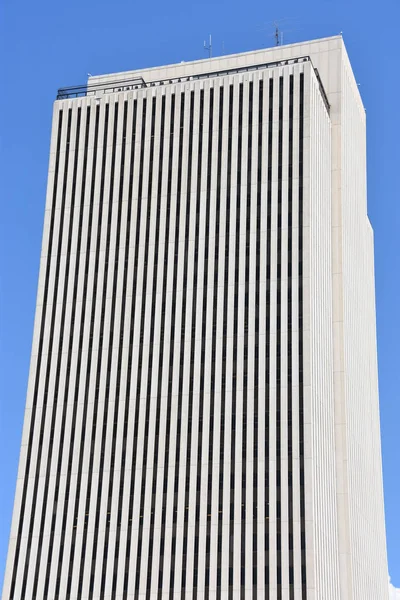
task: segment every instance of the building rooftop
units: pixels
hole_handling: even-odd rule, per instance
[[[251,51],[207,58],[191,61],[100,75],[90,76],[86,84],[60,88],[57,94],[57,101],[85,96],[101,97],[105,94],[124,92],[158,86],[172,85],[194,80],[204,79],[261,69],[274,68],[302,62],[310,62],[320,85],[321,94],[328,109],[341,110],[336,105],[342,74],[340,65],[344,64],[352,82],[353,90],[359,100],[360,109],[364,109],[364,108],[341,35],[260,49]]]
[[[150,87],[180,83],[193,80],[204,79],[255,70],[271,68],[309,61],[313,63],[312,56],[318,48],[317,52],[335,50],[342,41],[341,35],[327,38],[246,52],[186,62],[163,66],[89,77],[87,84],[60,88],[57,94],[57,100],[61,100],[83,96],[101,96],[106,93],[115,93]],[[326,105],[329,110],[329,101],[318,70],[315,66],[314,70],[320,84],[320,89]]]

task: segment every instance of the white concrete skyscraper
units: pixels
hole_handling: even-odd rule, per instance
[[[87,87],[61,89],[54,107],[46,208],[31,365],[3,600],[169,599],[382,600],[389,598],[382,484],[375,327],[373,233],[367,217],[365,113],[341,36],[325,39],[192,62],[90,78]]]

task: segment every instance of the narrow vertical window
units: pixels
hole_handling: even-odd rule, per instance
[[[268,163],[267,176],[267,237],[266,260],[266,344],[265,352],[266,358],[266,370],[265,409],[265,444],[264,453],[265,457],[264,488],[265,493],[264,506],[265,529],[264,534],[265,568],[265,588],[266,598],[269,598],[269,585],[270,579],[269,552],[270,548],[269,537],[270,530],[269,523],[269,500],[270,496],[269,491],[270,478],[269,463],[270,453],[269,449],[270,439],[270,355],[271,295],[271,224],[272,202],[272,159],[273,125],[273,78],[269,78],[269,85],[268,114],[268,142],[267,159]]]
[[[288,230],[288,287],[287,298],[288,308],[287,312],[288,350],[287,375],[287,392],[288,402],[287,409],[288,445],[287,449],[288,461],[288,530],[289,536],[288,540],[289,550],[289,600],[294,600],[294,561],[293,538],[293,437],[292,422],[293,418],[292,411],[293,403],[292,380],[292,366],[293,362],[292,357],[292,261],[293,257],[292,242],[293,233],[292,228],[293,196],[293,123],[294,105],[293,101],[294,87],[294,76],[290,74],[289,85],[289,122],[288,177],[288,220],[287,224]]]
[[[254,393],[253,438],[253,512],[252,517],[253,521],[252,534],[253,541],[252,554],[252,576],[253,600],[257,600],[258,567],[257,563],[258,555],[258,458],[258,427],[259,405],[259,351],[260,329],[260,273],[261,207],[263,138],[263,80],[259,80],[258,107],[258,138],[257,169],[257,186],[256,190],[257,198],[256,227],[256,265],[255,288],[255,327],[254,350]]]
[[[282,360],[281,353],[282,338],[281,331],[281,293],[282,285],[281,281],[282,269],[282,182],[283,156],[283,76],[279,77],[279,119],[278,142],[278,184],[277,207],[277,291],[276,304],[277,308],[276,327],[276,542],[277,564],[277,599],[282,600],[282,543],[281,539],[282,535],[281,518],[281,500],[282,496],[281,491],[281,364]]]
[[[243,410],[242,433],[242,461],[241,484],[241,576],[240,580],[241,584],[241,598],[244,600],[245,596],[246,550],[246,519],[247,505],[246,501],[247,489],[247,431],[248,417],[247,413],[248,395],[248,375],[249,367],[248,363],[249,349],[249,290],[250,268],[250,237],[251,215],[251,202],[252,182],[251,178],[252,162],[252,139],[253,117],[253,82],[249,82],[248,111],[247,160],[247,178],[246,201],[246,226],[245,249],[245,295],[244,299],[243,366]]]
[[[230,215],[231,193],[232,167],[232,141],[233,119],[233,85],[230,83],[229,90],[228,141],[227,164],[226,187],[226,207],[225,230],[224,267],[224,285],[223,308],[223,326],[221,384],[221,405],[220,428],[219,483],[218,508],[217,557],[217,600],[221,600],[222,568],[222,536],[223,514],[223,495],[225,444],[225,428],[226,424],[225,420],[226,402],[226,370],[227,348],[228,306],[228,296],[230,241]]]
[[[240,242],[240,220],[241,198],[242,140],[243,116],[243,84],[239,84],[239,103],[238,126],[237,166],[236,187],[236,221],[235,244],[235,271],[234,294],[234,303],[233,346],[232,369],[232,406],[231,429],[231,458],[230,481],[230,512],[229,535],[229,600],[233,600],[234,560],[234,517],[235,495],[235,472],[236,450],[236,412],[237,390],[237,370],[238,348],[238,306],[239,284]],[[236,565],[237,569],[242,565]]]
[[[298,274],[299,320],[298,324],[299,332],[299,422],[300,462],[300,508],[301,530],[301,562],[302,600],[307,600],[306,551],[305,512],[305,480],[304,471],[305,467],[304,460],[304,388],[303,365],[303,277],[302,273],[303,255],[303,148],[304,126],[304,74],[300,73],[299,135],[299,187],[298,191],[299,197],[298,217],[299,223],[298,232],[299,230],[298,251],[299,255]]]

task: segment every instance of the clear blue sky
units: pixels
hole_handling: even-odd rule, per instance
[[[365,0],[324,0],[282,1],[194,0],[156,0],[141,2],[121,0],[70,0],[63,2],[16,0],[2,0],[0,11],[1,94],[0,99],[1,138],[0,155],[0,439],[0,590],[5,565],[23,419],[33,324],[45,197],[52,105],[58,87],[84,83],[88,73],[99,74],[204,57],[203,41],[209,33],[213,34],[214,54],[242,51],[273,45],[272,26],[261,32],[262,24],[283,17],[293,17],[282,24],[286,43],[338,34],[342,31],[367,112],[368,122],[368,198],[370,218],[375,231],[377,310],[384,478],[389,567],[393,583],[400,588],[400,309],[400,197],[399,190],[400,150],[400,91],[398,35],[400,4],[394,0],[385,0],[372,4]]]

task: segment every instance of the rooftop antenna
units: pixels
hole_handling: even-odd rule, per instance
[[[281,28],[282,22],[290,20],[293,20],[293,17],[287,18],[280,18],[268,23],[266,23],[259,27],[260,31],[264,31],[272,26],[274,29],[274,33],[270,35],[275,38],[275,46],[281,46],[283,43],[283,32]],[[285,33],[290,33],[290,31],[296,31],[296,29],[288,30],[285,29]]]
[[[204,50],[209,52],[209,58],[213,57],[212,56],[212,37],[210,33],[209,37],[209,41],[208,46],[205,40],[204,43]]]
[[[282,41],[281,35],[282,37],[282,32],[279,31],[279,25],[277,21],[275,21],[274,23],[275,31],[275,35],[274,33],[275,39],[275,45],[277,46],[281,45]]]

